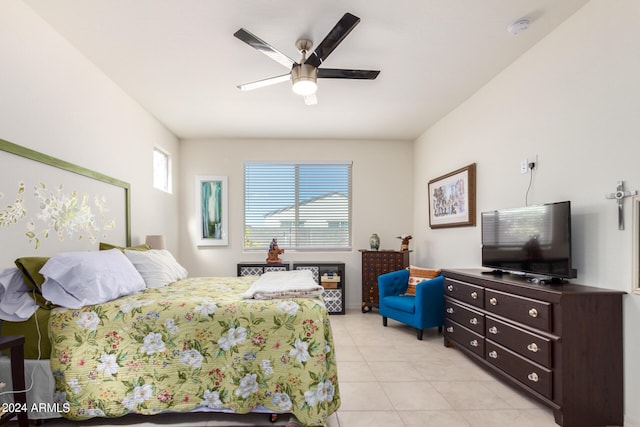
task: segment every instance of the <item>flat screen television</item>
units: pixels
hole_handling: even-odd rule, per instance
[[[571,249],[571,210],[569,201],[490,211],[481,213],[482,255],[482,266],[493,269],[496,273],[507,272],[525,273],[542,276],[543,281],[560,281],[578,276],[576,270],[572,268]]]

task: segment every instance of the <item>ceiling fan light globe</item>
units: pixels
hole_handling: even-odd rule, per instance
[[[314,67],[307,64],[297,64],[292,68],[291,75],[293,86],[292,86],[294,93],[305,96],[310,95],[316,92],[317,88],[316,80],[317,76],[317,69]]]
[[[293,83],[293,89],[294,93],[298,94],[303,96],[310,95],[316,92],[317,88],[317,83],[311,80],[305,80],[301,79]]]

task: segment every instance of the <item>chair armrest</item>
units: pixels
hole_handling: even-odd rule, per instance
[[[444,276],[440,275],[438,277],[420,282],[416,286],[416,313],[424,313],[429,316],[433,316],[438,319],[444,317]]]
[[[399,295],[405,293],[407,289],[409,277],[409,271],[405,269],[382,274],[378,278],[378,285],[379,297],[380,299],[386,296]]]

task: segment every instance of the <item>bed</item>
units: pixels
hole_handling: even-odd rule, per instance
[[[187,278],[187,274],[168,251],[131,246],[131,207],[129,183],[0,139],[0,158],[6,166],[0,170],[0,239],[7,244],[0,245],[0,305],[1,335],[25,335],[25,367],[29,406],[37,404],[37,410],[29,413],[31,420],[58,417],[79,420],[95,417],[118,417],[129,413],[148,414],[198,411],[291,413],[306,425],[323,425],[340,404],[335,353],[328,313],[315,280],[311,290],[280,288],[278,292],[246,295],[267,277]],[[0,355],[0,374],[7,372],[8,358]],[[115,242],[119,247],[97,242],[98,238]],[[10,394],[0,394],[0,403],[11,398]]]
[[[50,373],[56,384],[52,400],[60,415],[73,421],[97,417],[118,417],[131,413],[150,415],[166,412],[215,411],[239,413],[266,412],[276,414],[291,413],[304,425],[326,425],[328,417],[340,407],[336,358],[329,316],[320,293],[294,294],[282,289],[271,295],[259,294],[261,299],[248,298],[247,294],[266,278],[281,280],[283,276],[209,277],[180,279],[149,288],[149,277],[142,275],[146,283],[142,289],[93,304],[79,298],[49,310],[39,308],[38,313],[50,314],[46,323],[50,346]],[[93,270],[86,257],[100,259],[98,277],[106,271],[123,271],[124,264],[116,267],[105,260],[108,253],[124,263],[127,259],[118,249],[107,251],[72,253],[76,268]],[[74,271],[72,275],[82,277],[83,288],[91,292],[87,299],[104,292],[84,274]],[[47,300],[56,299],[46,292],[51,283],[46,282],[40,287]],[[41,270],[49,280],[54,274],[46,269],[54,262],[48,261]],[[150,250],[135,257],[147,257],[159,251]],[[308,271],[278,273],[308,274],[312,283],[317,286]],[[132,264],[142,273],[142,265]]]

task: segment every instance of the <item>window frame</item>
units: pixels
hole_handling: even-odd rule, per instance
[[[164,192],[172,195],[172,179],[173,181],[172,172],[172,158],[170,153],[166,150],[158,146],[154,146],[152,154],[153,158],[152,173],[153,171],[152,182],[153,188]],[[156,153],[158,153],[165,157],[166,161],[166,170],[163,171],[165,180],[166,188],[163,186],[158,186],[156,181],[157,173]]]

